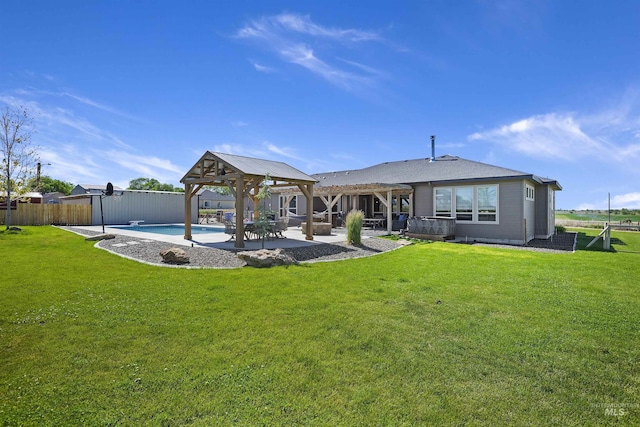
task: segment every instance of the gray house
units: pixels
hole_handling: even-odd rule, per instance
[[[319,181],[314,186],[314,196],[313,211],[324,212],[331,218],[352,209],[361,209],[372,222],[378,219],[390,232],[402,217],[447,217],[455,219],[455,234],[457,238],[494,243],[524,244],[535,238],[549,238],[555,231],[555,192],[562,189],[557,181],[531,174],[447,155],[436,157],[383,163],[362,169],[322,173],[311,176]],[[284,213],[291,206],[295,206],[295,212],[300,215],[308,210],[294,188],[290,191],[281,191],[274,202],[279,204],[280,211]]]
[[[72,190],[70,194],[71,196],[85,194],[94,194],[99,195],[103,194],[106,190],[107,185],[93,184],[77,184]],[[114,191],[123,191],[122,187],[114,186]]]
[[[235,208],[235,197],[232,195],[226,195],[215,192],[208,189],[201,189],[196,193],[197,195],[198,207],[201,209],[208,209],[227,210]]]

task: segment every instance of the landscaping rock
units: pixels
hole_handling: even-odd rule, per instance
[[[259,268],[265,268],[280,265],[297,265],[298,261],[288,254],[283,249],[279,248],[274,250],[263,249],[255,251],[246,251],[238,253],[238,258],[247,263],[248,266]]]
[[[185,264],[190,262],[189,257],[183,249],[177,248],[171,248],[161,251],[160,254],[164,263],[173,264]]]
[[[115,239],[116,236],[113,234],[97,234],[99,235],[90,236],[85,238],[86,241],[99,241],[104,240]]]

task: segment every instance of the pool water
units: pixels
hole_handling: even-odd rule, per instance
[[[116,228],[126,230],[159,234],[166,235],[185,235],[185,229],[184,225],[170,224],[172,225],[149,225],[127,226],[113,226],[110,228]],[[224,228],[218,227],[211,227],[193,226],[192,224],[191,230],[192,234],[219,233],[224,232]]]

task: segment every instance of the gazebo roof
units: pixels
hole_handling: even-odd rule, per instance
[[[316,179],[283,162],[274,161],[230,154],[207,151],[183,177],[180,182],[185,183],[216,185],[225,185],[227,180],[241,177],[248,178],[263,178],[268,174],[272,180],[287,183],[317,183]]]

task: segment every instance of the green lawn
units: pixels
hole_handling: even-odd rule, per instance
[[[574,254],[555,254],[442,243],[419,244],[369,258],[265,270],[185,270],[142,265],[93,248],[79,236],[49,227],[26,227],[22,234],[0,234],[0,425],[347,425],[628,425],[640,424],[640,233],[612,232],[615,253],[581,250]],[[599,230],[580,230],[582,246]]]

